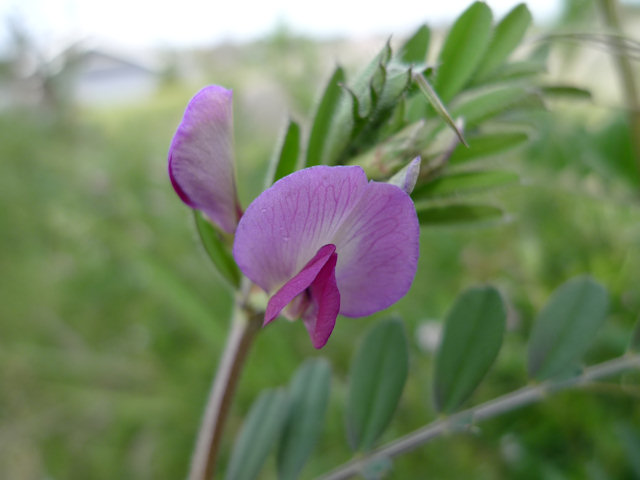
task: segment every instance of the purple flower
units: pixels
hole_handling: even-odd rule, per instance
[[[218,86],[207,86],[196,94],[187,106],[184,116],[173,138],[169,151],[169,175],[175,191],[184,202],[191,207],[202,211],[223,230],[233,234],[241,214],[241,210],[237,197],[233,159],[232,110],[232,91]]]
[[[388,183],[368,182],[363,170],[356,166],[316,166],[299,171],[281,179],[255,199],[243,215],[237,198],[232,149],[232,92],[217,86],[207,86],[191,100],[171,144],[169,154],[169,174],[175,191],[187,205],[202,211],[224,231],[235,234],[233,255],[242,272],[270,295],[264,319],[265,326],[281,314],[293,319],[302,318],[315,348],[323,347],[331,334],[338,314],[353,317],[365,316],[386,308],[401,298],[410,288],[417,267],[419,227],[413,203],[405,190],[410,190],[419,169],[419,160],[413,162],[399,181],[402,188]]]
[[[338,314],[353,317],[365,316],[386,308],[404,296],[412,282],[417,267],[419,227],[413,203],[406,192],[394,185],[368,181],[363,170],[356,166],[316,166],[296,172],[280,180],[254,200],[239,221],[233,250],[234,258],[245,275],[271,295],[263,323],[268,324],[281,313],[290,318],[302,318],[315,348],[321,348],[325,345],[333,329]]]

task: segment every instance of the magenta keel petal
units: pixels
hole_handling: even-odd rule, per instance
[[[280,313],[294,298],[303,293],[311,285],[322,269],[335,253],[335,245],[325,245],[319,249],[316,254],[299,273],[292,278],[275,293],[269,300],[265,314],[264,325],[268,324],[277,317]],[[334,260],[332,269],[336,266]]]
[[[295,318],[302,317],[315,348],[322,348],[326,343],[333,329],[340,307],[340,298],[335,279],[335,267],[337,260],[334,244],[322,246],[312,260],[295,276],[282,287],[270,298],[265,314],[264,325],[271,323],[285,307],[291,309],[290,314]]]
[[[311,304],[307,309],[303,315],[303,320],[311,339],[313,346],[317,349],[324,347],[328,340],[334,328],[337,316],[340,309],[340,295],[337,285],[335,275],[335,267],[337,260],[337,256],[334,252],[324,265],[312,283],[309,288],[311,300]]]
[[[240,208],[237,198],[233,160],[232,107],[232,92],[218,86],[209,86],[204,88],[193,97],[175,134],[169,150],[169,175],[173,186],[180,198],[190,207],[201,210],[215,223],[225,231],[231,233],[235,230],[240,214]]]

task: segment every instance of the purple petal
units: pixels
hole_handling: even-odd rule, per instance
[[[234,233],[241,212],[237,196],[233,161],[232,114],[232,91],[218,86],[207,86],[196,94],[187,106],[184,116],[173,138],[169,151],[169,175],[175,191],[186,204],[193,208],[201,210],[215,223],[226,232]]]
[[[333,330],[340,307],[340,295],[338,291],[335,276],[335,269],[337,258],[334,245],[325,245],[320,249],[312,260],[295,276],[290,280],[274,295],[269,300],[265,315],[264,325],[270,323],[288,305],[290,315],[294,318],[302,317],[315,348],[323,348]]]
[[[333,244],[332,238],[367,189],[367,180],[363,170],[358,167],[337,167],[317,166],[298,171],[281,179],[255,199],[247,209],[238,224],[233,251],[234,258],[245,275],[269,293],[276,291],[303,268],[323,245]]]
[[[417,182],[419,176],[421,164],[421,157],[419,156],[415,158],[407,165],[395,174],[388,182],[389,183],[397,186],[406,192],[407,194],[411,194]]]
[[[269,300],[265,314],[264,325],[269,323],[276,318],[285,307],[296,297],[307,289],[311,284],[325,265],[335,253],[335,245],[325,245],[319,249],[317,253],[298,274],[293,277],[274,294]],[[335,267],[335,261],[333,261],[333,267]]]
[[[324,265],[310,286],[310,294],[312,303],[303,316],[303,320],[311,338],[313,346],[317,349],[324,347],[328,340],[334,328],[337,316],[340,309],[340,294],[337,285],[335,274],[335,268],[337,261],[337,256],[334,252]]]
[[[260,195],[248,208],[239,223],[236,235],[233,254],[240,268],[249,278],[268,292],[277,290],[295,276],[314,257],[322,245],[335,244],[337,256],[335,275],[340,297],[340,313],[349,316],[366,315],[390,306],[407,292],[415,274],[417,264],[419,228],[414,206],[408,194],[396,186],[383,183],[368,182],[363,170],[358,166],[340,167],[316,166],[296,172],[282,179]]]
[[[419,225],[414,205],[408,194],[398,187],[385,183],[371,182],[360,200],[333,239],[340,259],[336,268],[336,276],[341,298],[341,314],[354,317],[368,315],[388,307],[404,296],[409,289],[415,275],[419,253]]]

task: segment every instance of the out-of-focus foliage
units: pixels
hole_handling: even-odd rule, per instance
[[[214,367],[224,341],[232,298],[198,243],[190,212],[176,199],[166,175],[166,149],[187,101],[200,85],[173,83],[148,101],[105,109],[71,107],[64,119],[49,109],[0,111],[0,156],[4,168],[0,183],[0,270],[4,274],[0,292],[0,477],[20,479],[184,478]],[[422,230],[419,273],[409,294],[393,308],[405,321],[410,353],[409,376],[397,413],[378,441],[388,441],[436,417],[431,380],[435,354],[422,334],[424,324],[440,324],[460,290],[488,281],[507,297],[507,329],[501,351],[487,378],[467,400],[475,403],[492,398],[526,381],[525,349],[535,317],[556,288],[574,275],[589,273],[610,291],[610,319],[583,358],[590,364],[625,352],[640,310],[638,289],[640,213],[637,197],[638,177],[624,114],[597,100],[616,83],[611,73],[593,84],[571,83],[593,90],[594,101],[547,100],[548,111],[540,110],[534,94],[520,97],[523,115],[499,122],[501,129],[468,127],[464,134],[472,149],[455,148],[449,166],[479,167],[499,176],[470,178],[442,176],[431,185],[433,197],[492,180],[492,190],[466,190],[458,215],[508,214],[509,221],[482,228],[430,226]],[[624,391],[602,387],[593,392],[569,392],[544,403],[488,422],[472,435],[445,438],[393,462],[394,478],[412,478],[425,471],[435,478],[632,478],[638,474],[640,420],[637,375],[623,379]],[[209,68],[206,80],[236,89],[236,142],[241,196],[245,205],[261,188],[278,129],[286,126],[286,115],[278,125],[255,100],[265,96],[265,85],[276,84],[300,125],[308,125],[322,80],[330,77],[333,58],[322,45],[281,32],[258,45],[228,47],[234,52],[216,64],[203,51],[198,59]],[[297,324],[278,322],[261,333],[249,358],[226,430],[233,437],[261,389],[287,384],[301,360],[311,355],[305,330]],[[385,312],[372,319],[339,319],[335,335],[321,354],[331,359],[334,380],[323,433],[300,478],[312,478],[349,458],[344,423],[347,377],[356,339]],[[488,114],[478,110],[484,96],[471,93],[448,104],[449,112],[466,112],[485,122]],[[535,52],[500,72],[503,80],[541,73]],[[413,140],[414,129],[395,131],[385,147]],[[407,101],[404,111],[408,117],[430,111]],[[501,172],[518,172],[522,182],[498,182]],[[429,41],[428,67],[436,59],[434,30]],[[222,451],[221,466],[229,464],[230,441]],[[265,469],[264,478],[274,478],[276,467]],[[452,218],[433,210],[430,219]],[[345,63],[346,73],[359,69]],[[383,48],[384,39],[371,50]]]

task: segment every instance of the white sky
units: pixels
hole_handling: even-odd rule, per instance
[[[3,23],[0,29],[0,46],[5,46],[8,32],[4,23],[8,16],[20,18],[41,43],[62,42],[80,38],[88,38],[112,42],[125,47],[174,46],[188,46],[208,44],[225,40],[244,40],[256,37],[273,30],[278,23],[284,23],[294,31],[315,36],[341,35],[360,36],[377,33],[388,35],[409,33],[422,23],[436,25],[451,21],[471,4],[472,0],[397,0],[385,1],[357,0],[324,0],[309,2],[302,0],[106,0],[0,0],[0,13]],[[533,0],[528,3],[537,21],[543,21],[557,15],[561,0]],[[520,1],[517,0],[487,0],[495,15],[500,17]]]

